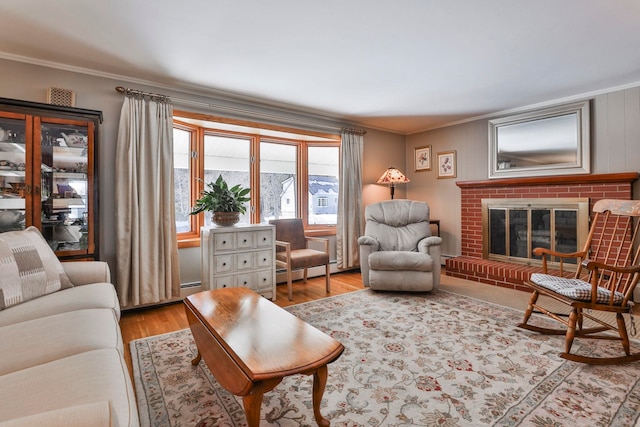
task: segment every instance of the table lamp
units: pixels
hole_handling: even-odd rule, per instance
[[[389,184],[390,188],[391,199],[394,199],[395,184],[400,183],[406,183],[410,181],[401,171],[394,167],[389,167],[377,181],[378,184]]]

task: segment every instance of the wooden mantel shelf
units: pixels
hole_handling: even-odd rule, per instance
[[[547,176],[520,178],[506,178],[476,181],[459,181],[455,184],[461,188],[481,188],[534,185],[549,185],[558,184],[565,185],[595,183],[632,183],[640,177],[640,173],[636,172],[626,172],[622,173],[600,174],[556,176]]]

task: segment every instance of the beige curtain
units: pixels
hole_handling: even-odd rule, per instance
[[[172,121],[173,109],[170,103],[147,99],[143,97],[127,96],[122,106],[116,152],[116,188],[117,286],[120,303],[123,307],[157,303],[179,296],[180,286],[175,220],[173,184],[173,138]]]
[[[357,243],[358,237],[362,235],[363,229],[362,206],[362,163],[364,139],[363,133],[351,130],[343,130],[341,134],[341,159],[339,177],[339,187],[337,233],[336,237],[337,251],[337,266],[341,269],[359,266],[359,249]]]

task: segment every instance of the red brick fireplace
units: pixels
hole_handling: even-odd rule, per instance
[[[533,272],[540,271],[539,267],[483,259],[483,246],[482,199],[494,199],[503,198],[508,199],[577,198],[589,198],[590,209],[598,200],[607,198],[622,199],[632,199],[632,185],[640,176],[637,172],[623,173],[563,176],[520,178],[456,182],[461,189],[461,256],[446,259],[446,274],[452,276],[515,289],[526,290],[521,285]]]

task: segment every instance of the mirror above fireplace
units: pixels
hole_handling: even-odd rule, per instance
[[[503,178],[556,175],[583,174],[590,172],[590,148],[589,101],[583,101],[500,118],[489,121],[489,178]]]

